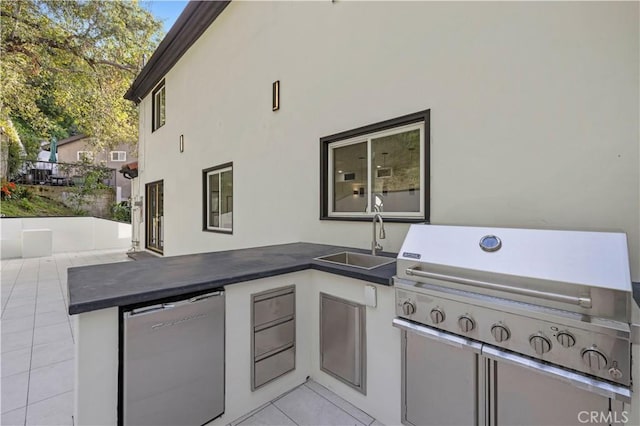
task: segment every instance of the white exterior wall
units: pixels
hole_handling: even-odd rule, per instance
[[[131,247],[132,225],[114,221],[91,217],[43,217],[39,218],[3,218],[0,222],[2,248],[0,255],[1,259],[18,258],[23,256],[22,246],[23,230],[45,229],[51,231],[52,237],[52,247],[53,253],[60,253],[80,251],[111,249],[121,248],[125,250]]]
[[[232,2],[166,76],[166,125],[151,134],[151,96],[147,96],[140,105],[140,185],[164,178],[165,204],[165,256],[297,241],[321,242],[366,248],[370,246],[371,223],[319,221],[319,137],[431,108],[431,223],[442,224],[624,231],[629,237],[633,278],[640,281],[639,70],[639,6],[637,2],[543,3],[378,2],[374,3],[325,2],[305,3],[283,2]],[[202,232],[202,169],[231,161],[234,166],[234,234],[228,235]],[[388,223],[385,250],[398,251],[408,226]],[[281,110],[271,112],[271,83],[280,79]],[[185,135],[185,153],[178,153],[179,135]],[[143,225],[139,236],[144,247]]]

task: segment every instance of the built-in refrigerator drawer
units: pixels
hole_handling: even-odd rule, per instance
[[[123,313],[123,376],[122,387],[123,397],[122,422],[123,426],[142,426],[146,425],[163,426],[197,426],[205,424],[224,413],[225,357],[225,302],[223,290],[182,300],[162,303],[130,310]]]

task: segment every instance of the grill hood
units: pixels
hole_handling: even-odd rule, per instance
[[[628,321],[632,293],[626,234],[619,233],[453,226],[427,225],[411,225],[398,256],[397,278],[439,285],[556,308],[593,316]]]

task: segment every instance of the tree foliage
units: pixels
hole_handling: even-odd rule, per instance
[[[137,141],[137,114],[135,106],[122,97],[140,69],[144,57],[152,53],[161,35],[161,23],[135,1],[118,1],[2,0],[0,4],[0,61],[1,69],[0,106],[3,114],[12,118],[22,138],[35,139],[62,138],[79,133],[86,134],[106,145]]]

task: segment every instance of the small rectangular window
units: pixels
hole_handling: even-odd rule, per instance
[[[227,163],[203,171],[203,230],[217,232],[228,233],[232,233],[233,229],[233,170],[232,163]]]
[[[94,158],[93,152],[89,151],[77,151],[77,161],[81,162],[84,161],[92,162]]]
[[[112,163],[113,162],[122,162],[126,161],[126,152],[124,151],[111,151],[110,155]]]
[[[375,213],[379,213],[387,219],[398,221],[423,221],[429,219],[429,110],[394,119],[327,137],[321,138],[322,157],[321,162],[321,219],[358,220],[369,220]]]
[[[166,121],[166,111],[165,113],[166,105],[165,84],[163,80],[153,92],[152,95],[152,131],[156,130],[164,125]]]

